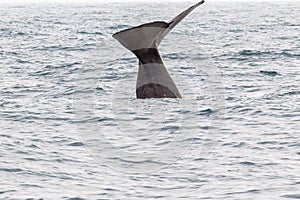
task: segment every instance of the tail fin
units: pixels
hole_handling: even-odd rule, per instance
[[[131,51],[139,50],[140,49],[157,48],[165,36],[182,20],[191,12],[197,7],[205,2],[202,0],[181,13],[173,19],[168,23],[161,21],[153,22],[145,24],[135,27],[118,32],[113,35],[113,37],[117,40],[125,47]]]
[[[160,40],[159,38],[158,44],[160,44],[164,37],[180,22],[189,14],[196,8],[205,2],[204,0],[201,1],[190,7],[178,15],[174,18],[168,23],[169,27],[164,31],[162,35],[160,35]]]
[[[125,47],[131,51],[133,51],[141,49],[156,48],[158,46],[157,41],[159,40],[159,36],[169,27],[168,23],[159,21],[157,22],[153,22],[145,24],[135,27],[118,32],[113,35],[113,37],[117,40]]]
[[[167,97],[172,98],[181,98],[180,92],[165,67],[157,49],[159,45],[165,36],[182,20],[192,11],[197,7],[205,2],[203,0],[181,13],[169,22],[170,23],[160,21],[144,24],[139,26],[124,30],[114,34],[113,37],[121,43],[125,47],[134,53],[138,57],[139,61],[139,69],[136,90],[137,98],[163,98]]]

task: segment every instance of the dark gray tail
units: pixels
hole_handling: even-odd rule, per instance
[[[139,60],[139,70],[136,90],[137,94],[137,98],[160,98],[164,97],[177,98],[182,98],[174,82],[165,67],[157,49],[159,45],[165,36],[182,20],[193,10],[200,5],[205,2],[202,0],[181,13],[169,22],[160,21],[148,23],[135,27],[118,32],[112,36],[117,40],[126,48],[135,54]]]

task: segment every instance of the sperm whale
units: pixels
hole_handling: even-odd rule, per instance
[[[182,98],[182,97],[175,83],[168,72],[165,66],[158,50],[159,45],[168,33],[181,21],[198,6],[204,3],[204,0],[202,0],[179,14],[169,22],[159,21],[152,22],[140,25],[135,27],[120,31],[114,34],[113,37],[134,54],[138,58],[139,62],[138,74],[136,86],[136,95],[138,99],[153,98]]]

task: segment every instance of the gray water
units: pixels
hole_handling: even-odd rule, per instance
[[[296,2],[281,2],[275,3],[206,3],[198,8],[171,32],[161,44],[160,49],[164,62],[182,94],[184,99],[156,99],[138,100],[134,97],[138,63],[135,57],[110,36],[115,32],[150,21],[171,19],[194,2],[170,3],[125,3],[81,4],[36,4],[0,5],[0,199],[218,199],[300,199],[300,69],[300,4]]]

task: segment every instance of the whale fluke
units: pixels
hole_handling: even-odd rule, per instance
[[[204,3],[204,0],[203,0],[190,7],[171,20],[170,22],[158,21],[144,24],[115,33],[113,37],[117,40],[126,48],[132,52],[136,55],[139,61],[139,66],[137,82],[136,89],[137,98],[182,98],[180,93],[176,85],[172,79],[163,63],[162,59],[158,51],[158,47],[161,42],[168,33],[181,21],[191,12],[200,5]]]

